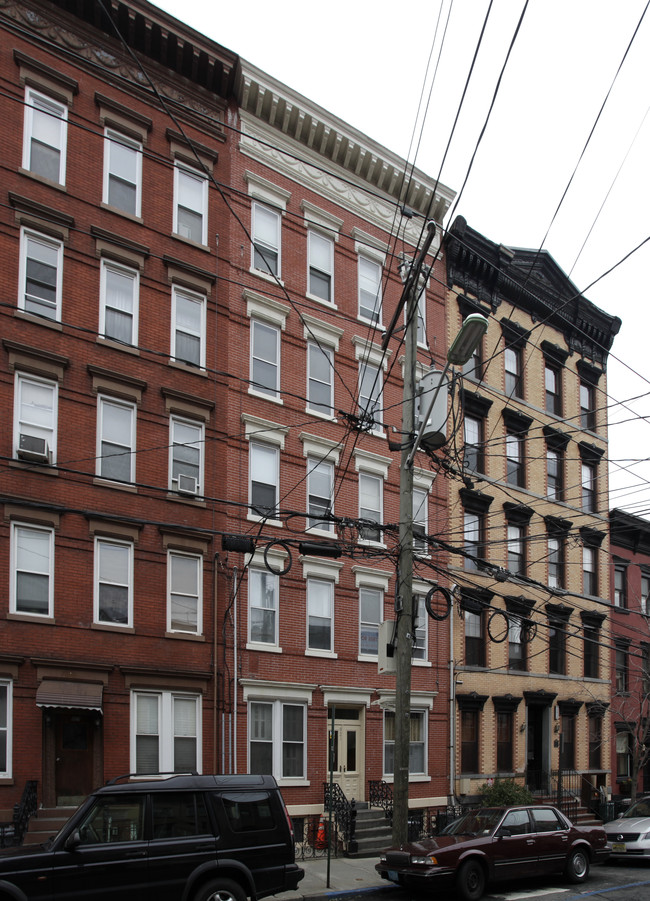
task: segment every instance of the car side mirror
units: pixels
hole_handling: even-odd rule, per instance
[[[505,827],[503,827],[499,829],[497,833],[497,837],[501,838],[506,837],[511,837],[512,834],[509,828]]]
[[[79,830],[74,830],[68,837],[65,841],[64,846],[65,851],[74,851],[81,843],[81,835]]]

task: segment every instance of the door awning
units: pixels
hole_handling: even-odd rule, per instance
[[[44,679],[37,688],[36,701],[37,706],[49,708],[63,708],[102,711],[102,704],[103,684],[89,683]]]

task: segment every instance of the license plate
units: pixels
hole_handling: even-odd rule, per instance
[[[622,853],[626,852],[626,843],[613,843],[611,847],[612,852],[617,853]]]
[[[398,872],[394,870],[388,870],[387,874],[388,880],[395,882],[398,882]]]

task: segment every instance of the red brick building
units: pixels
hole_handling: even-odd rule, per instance
[[[369,781],[392,781],[394,676],[378,670],[379,654],[394,618],[399,509],[399,455],[404,355],[399,328],[382,351],[382,337],[400,297],[399,254],[412,258],[428,218],[441,221],[453,195],[417,170],[404,180],[405,161],[146,2],[109,2],[110,23],[95,5],[29,0],[0,8],[3,194],[0,233],[3,285],[0,380],[4,427],[0,433],[0,807],[13,805],[27,779],[39,780],[39,800],[47,806],[72,804],[94,785],[119,774],[186,770],[274,772],[294,815],[320,812],[328,769],[328,729],[335,725],[334,771],[348,798],[367,799]],[[446,530],[445,485],[423,453],[415,459],[414,518],[418,537],[414,584],[420,613],[414,636],[411,747],[411,804],[441,803],[449,793],[448,639],[424,613],[424,597],[445,561],[426,538]],[[428,262],[433,268],[420,304],[418,373],[445,354],[443,267],[436,241]],[[338,557],[323,557],[318,545],[335,546]]]
[[[646,792],[650,790],[650,765],[646,748],[648,744],[648,707],[650,698],[650,522],[615,508],[610,512],[611,590],[611,673],[612,759],[613,763],[612,788],[615,794],[626,796],[634,792]]]

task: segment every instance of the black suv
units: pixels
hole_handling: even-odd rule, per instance
[[[294,863],[295,844],[291,822],[275,779],[270,776],[177,775],[166,778],[130,781],[125,776],[102,787],[89,796],[55,837],[40,845],[0,850],[0,901],[34,899],[92,899],[100,901],[121,897],[129,901],[243,901],[248,897],[254,900],[296,888],[305,872]]]

